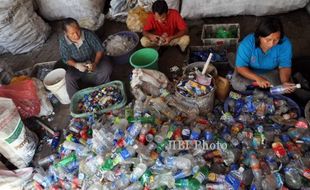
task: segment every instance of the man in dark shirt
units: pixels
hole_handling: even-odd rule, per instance
[[[108,59],[104,54],[102,44],[99,38],[91,31],[81,28],[80,27],[77,21],[71,18],[68,18],[63,21],[63,25],[64,35],[59,39],[60,47],[60,52],[62,61],[70,66],[67,71],[66,76],[66,85],[68,94],[71,99],[75,92],[79,90],[78,81],[79,79],[82,82],[93,85],[99,85],[104,83],[109,82],[112,68]]]

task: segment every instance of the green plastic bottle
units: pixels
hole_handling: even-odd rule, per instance
[[[193,179],[195,178],[189,178],[191,179],[185,178],[187,179],[179,179],[175,181],[175,186],[179,188],[186,189],[196,190],[200,189],[201,185],[198,180]]]
[[[59,163],[55,164],[55,167],[63,167],[67,165],[72,162],[76,161],[76,155],[74,152],[72,153],[58,162]]]
[[[207,178],[210,172],[209,168],[206,166],[202,166],[196,174],[194,174],[193,179],[194,180],[198,182],[200,184],[202,184]]]
[[[105,160],[104,164],[101,166],[101,170],[107,171],[112,170],[114,166],[113,161],[110,157],[109,159]]]
[[[155,122],[155,118],[152,116],[145,116],[141,117],[128,117],[127,119],[129,123],[141,122],[142,124],[151,123],[149,124],[154,124]]]

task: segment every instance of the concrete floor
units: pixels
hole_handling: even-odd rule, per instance
[[[18,55],[9,55],[11,54],[0,55],[0,66],[6,65],[15,72],[31,67],[36,63],[59,60],[60,58],[57,39],[62,33],[59,21],[51,23],[52,28],[52,34],[46,43],[40,48],[26,54]],[[294,49],[294,58],[302,60],[306,57],[310,57],[310,16],[304,8],[293,12],[277,15],[282,21],[284,25],[285,32],[292,42]],[[200,39],[202,27],[203,24],[226,23],[240,23],[241,39],[245,37],[248,33],[254,32],[256,26],[263,17],[247,16],[235,16],[233,17],[211,18],[203,18],[205,19],[187,21],[189,28],[189,33],[191,37],[191,46],[201,46],[202,44]],[[177,48],[169,48],[160,56],[159,63],[159,70],[168,75],[169,75],[169,68],[175,65],[182,67],[187,54],[181,54]],[[55,129],[61,129],[66,127],[70,118],[69,115],[69,105],[60,105],[59,107],[55,108],[56,116],[54,120],[48,124]],[[125,64],[121,65],[113,65],[112,80],[121,80],[126,84],[127,92],[130,98],[129,89],[129,78],[132,68],[129,64]],[[127,29],[125,24],[112,21],[106,20],[104,25],[96,32],[103,41],[107,36]],[[310,67],[310,63],[306,65],[306,69],[303,65],[300,70],[309,71]]]

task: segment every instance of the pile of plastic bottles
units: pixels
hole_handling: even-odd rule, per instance
[[[203,76],[199,70],[197,68],[194,69],[196,70],[189,73],[185,76],[183,78],[177,85],[177,89],[176,87],[177,92],[185,97],[191,97],[204,96],[208,94],[210,92],[214,90],[214,85],[212,80],[212,76]]]
[[[105,45],[107,55],[112,56],[117,56],[122,55],[128,52],[133,49],[136,45],[136,44],[133,38],[129,36],[121,35],[110,35],[104,43],[104,47]]]
[[[224,113],[221,105],[217,106],[212,113],[206,116],[197,118],[194,122],[188,123],[185,118],[180,117],[170,120],[163,120],[154,116],[140,103],[136,101],[133,107],[129,105],[123,109],[106,114],[97,121],[91,119],[73,119],[69,127],[71,137],[66,139],[60,146],[57,154],[49,156],[44,164],[49,164],[48,170],[38,168],[34,178],[35,183],[29,183],[31,187],[50,189],[118,189],[136,190],[143,189],[271,189],[300,189],[309,187],[310,158],[309,145],[309,127],[304,119],[300,118],[292,125],[288,127],[276,123],[271,120],[266,121],[258,119],[252,122],[234,116],[237,109]],[[278,108],[273,101],[274,112],[278,112]],[[235,97],[242,97],[237,94],[232,94],[230,98]],[[250,115],[254,115],[258,112],[246,112]]]
[[[107,86],[109,87],[104,87],[100,89],[96,90],[89,94],[85,94],[83,98],[78,101],[78,111],[79,113],[92,112],[96,113],[101,110],[121,102],[123,99],[121,91],[119,88],[112,86]]]

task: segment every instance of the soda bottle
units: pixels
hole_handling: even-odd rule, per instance
[[[148,124],[144,124],[141,129],[138,139],[140,142],[140,143],[145,144],[146,142],[146,136],[150,129],[151,129],[152,125]]]
[[[143,175],[147,168],[147,166],[143,163],[139,163],[134,169],[130,176],[130,182],[134,183],[134,182],[138,181],[139,178]]]
[[[39,160],[38,163],[40,166],[43,166],[50,163],[54,162],[58,157],[56,154],[51,154],[53,155],[50,155]]]
[[[175,179],[175,180],[182,179],[188,177],[192,175],[192,170],[190,169],[186,169],[188,170],[177,170],[173,175]]]
[[[275,86],[270,88],[270,93],[275,95],[279,94],[283,94],[287,92],[289,90],[294,90],[298,88],[301,88],[301,85],[299,84],[294,84],[296,85],[292,85],[286,86],[288,85],[283,85]]]
[[[178,188],[184,189],[197,190],[200,188],[201,184],[198,184],[200,183],[196,180],[185,178],[187,179],[180,179],[175,181],[175,186]]]
[[[274,174],[272,173],[270,174],[265,176],[262,181],[262,186],[263,190],[276,189],[277,189],[277,180]]]
[[[201,185],[208,177],[210,172],[210,169],[206,166],[202,166],[197,173],[195,173],[192,180],[194,181],[198,181],[196,182],[194,183],[197,184],[197,183]]]

